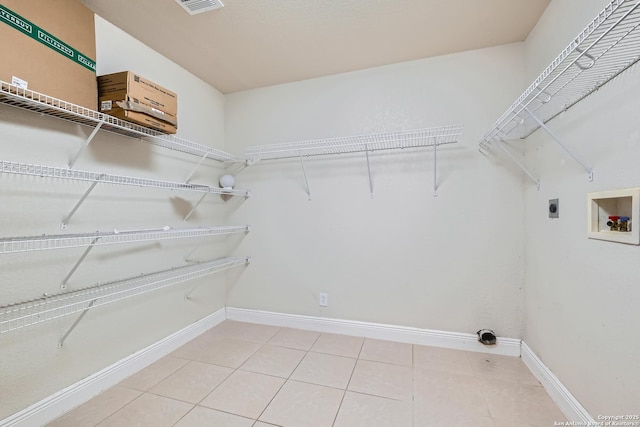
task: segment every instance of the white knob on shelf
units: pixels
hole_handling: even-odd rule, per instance
[[[235,183],[235,179],[232,175],[228,174],[224,174],[226,175],[221,176],[220,181],[219,181],[222,188],[228,190],[232,189]]]

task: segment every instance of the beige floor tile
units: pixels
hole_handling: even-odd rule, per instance
[[[226,320],[210,330],[210,334],[222,336],[226,338],[230,338],[264,344],[270,340],[280,329],[279,327],[228,320]]]
[[[276,376],[284,378],[288,378],[298,365],[305,355],[305,351],[273,346],[269,345],[264,345],[245,362],[240,368],[241,370]]]
[[[268,344],[276,346],[284,347],[302,350],[309,350],[321,334],[317,332],[288,328],[283,328],[269,340]]]
[[[120,385],[138,390],[144,391],[148,390],[173,373],[189,362],[184,359],[166,356],[143,369],[137,373],[127,378],[120,383]]]
[[[467,374],[473,374],[474,372],[467,356],[469,352],[429,346],[414,345],[414,367],[421,367],[456,373]]]
[[[212,329],[197,337],[180,347],[170,354],[170,356],[188,359],[189,360],[197,360],[202,352],[214,345],[219,341],[225,338],[222,334],[216,334]]]
[[[310,350],[316,352],[354,358],[358,357],[365,338],[348,336],[344,335],[323,333],[320,336]]]
[[[552,426],[554,421],[566,421],[564,416],[542,386],[537,386],[499,379],[485,379],[485,394],[491,416],[504,422],[510,421],[515,425],[526,423],[536,426]]]
[[[412,427],[413,421],[412,406],[410,402],[394,400],[376,396],[365,395],[359,393],[347,392],[342,403],[335,422],[334,427]]]
[[[96,426],[102,427],[121,427],[125,426],[130,427],[168,427],[172,426],[191,410],[194,405],[160,396],[145,393],[125,406]]]
[[[261,344],[228,338],[225,338],[214,342],[208,347],[198,354],[197,360],[203,362],[227,367],[236,368],[240,366],[253,354],[261,347]]]
[[[423,368],[414,368],[414,405],[419,414],[427,414],[427,419],[439,418],[448,419],[454,414],[470,419],[490,416],[484,390],[484,380],[476,376],[434,370]]]
[[[493,427],[513,427],[513,421],[511,420],[495,419],[496,418],[493,419],[494,425]],[[537,427],[532,424],[522,421],[523,422],[519,422],[518,427]],[[562,420],[558,420],[564,422],[567,420],[563,419]],[[553,427],[553,424],[548,425]],[[543,426],[546,427],[548,426]]]
[[[347,390],[400,400],[411,400],[413,395],[413,370],[409,367],[376,362],[359,360],[356,365],[355,369],[350,382]]]
[[[365,340],[359,357],[360,359],[400,365],[409,366],[413,366],[413,346],[410,344],[387,341],[376,340],[367,338]]]
[[[93,427],[99,422],[105,419],[142,394],[140,391],[118,386],[109,389],[47,425],[49,427]]]
[[[149,390],[149,392],[191,403],[198,403],[210,392],[232,374],[233,369],[229,368],[195,361],[191,361]]]
[[[427,413],[422,407],[422,409],[416,408],[414,411],[414,427],[495,427],[493,418],[467,414],[469,413],[458,413],[452,412],[436,414]],[[508,427],[527,427],[521,424],[513,424]]]
[[[286,381],[283,379],[256,373],[239,370],[235,372],[205,398],[200,405],[226,412],[250,418],[257,419]]]
[[[255,421],[254,420],[222,412],[207,408],[197,406],[181,419],[174,427],[206,427],[210,426],[215,427],[252,427]]]
[[[517,357],[469,352],[467,356],[475,373],[484,377],[489,378],[503,379],[537,386],[541,385],[524,363],[521,358]]]
[[[203,345],[199,342],[194,339],[183,345],[168,355],[171,357],[180,358],[190,360],[197,360],[202,352],[203,350]]]
[[[320,353],[308,352],[291,376],[291,379],[300,381],[337,388],[346,389],[354,369],[356,363],[356,359]]]
[[[253,427],[278,427],[277,425],[265,423],[261,421],[257,421],[254,425]]]
[[[288,380],[260,417],[260,421],[282,426],[301,427],[330,427],[334,420],[343,397],[344,391],[327,387]]]

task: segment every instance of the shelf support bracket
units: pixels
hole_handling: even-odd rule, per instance
[[[189,183],[190,180],[201,165],[210,153],[210,151],[206,151],[204,155],[199,160],[194,168],[184,181],[185,184]]]
[[[549,128],[537,117],[526,108],[524,109],[534,120],[557,144],[579,164],[583,167],[587,173],[589,181],[593,181],[593,171],[591,167],[586,164],[569,150]]]
[[[93,248],[100,238],[101,237],[95,237],[78,260],[61,283],[60,288],[61,290],[65,290],[68,282],[70,278],[84,260],[91,250]]]
[[[203,240],[195,246],[185,257],[185,262],[191,262],[190,259],[191,256],[204,244],[205,240]]]
[[[88,146],[96,135],[104,123],[104,121],[100,121],[93,130],[89,136],[86,140],[84,144],[76,154],[69,164],[69,169],[72,169],[80,156]]]
[[[583,65],[579,63],[577,59],[576,58],[575,64],[579,69],[583,70],[583,71],[593,67],[595,65],[596,59],[591,55],[589,53],[582,50],[578,48],[574,49],[582,56],[587,58],[590,62],[586,65]]]
[[[183,220],[186,222],[204,199],[208,193],[204,193],[201,197],[192,208],[190,212],[185,216]]]
[[[308,200],[311,200],[311,196],[309,184],[306,172],[302,155],[300,152],[299,157],[303,173],[303,175],[305,183],[306,191],[308,198]]]
[[[59,341],[58,344],[58,348],[62,348],[66,339],[70,334],[76,327],[84,317],[87,313],[89,309],[93,306],[97,299],[93,299],[89,304],[81,313],[71,326]]]
[[[66,230],[68,227],[68,223],[70,219],[86,199],[98,183],[103,179],[104,175],[100,175],[91,185],[85,193],[71,211],[63,220],[61,224],[61,230]]]
[[[368,144],[364,145],[367,164],[367,168],[369,181],[370,197],[372,198],[374,197],[373,184],[371,170]]]
[[[433,170],[434,168],[433,177],[433,196],[437,198],[437,144],[437,140],[435,140],[433,146],[433,151],[434,161]]]
[[[532,180],[533,180],[536,185],[538,190],[540,189],[540,182],[521,162],[508,150],[504,146],[504,141],[500,140],[496,145],[528,176]]]

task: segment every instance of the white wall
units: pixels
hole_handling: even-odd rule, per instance
[[[433,156],[430,150],[386,155],[376,153],[371,158],[375,198],[369,196],[365,155],[307,159],[305,163],[313,200],[307,200],[301,168],[298,160],[261,162],[242,171],[237,178],[238,184],[255,192],[249,203],[233,215],[231,222],[251,222],[255,229],[237,249],[253,256],[251,267],[229,287],[228,306],[310,315],[315,315],[471,333],[482,327],[494,328],[500,336],[520,337],[522,313],[522,254],[523,216],[520,173],[509,166],[500,168],[477,152],[477,143],[497,115],[522,89],[523,60],[521,44],[510,45],[377,68],[228,95],[225,121],[227,150],[241,152],[244,146],[463,123],[466,131],[458,144],[440,148],[438,156],[439,196],[432,197]],[[318,292],[329,293],[329,307],[321,309],[318,304]]]
[[[44,324],[0,335],[0,419],[5,417],[151,344],[223,307],[225,278],[224,273],[91,310],[59,350],[56,344],[77,317],[72,315]],[[130,69],[179,93],[179,135],[200,143],[223,149],[224,124],[223,119],[224,97],[217,91],[101,19],[96,17],[98,73],[105,73]],[[71,219],[67,234],[140,228],[200,226],[224,224],[229,206],[213,195],[204,201],[187,224],[181,220],[201,194],[99,185]],[[3,174],[0,178],[0,237],[11,237],[61,233],[60,223],[90,185],[86,183]],[[0,105],[0,148],[3,160],[65,167],[92,129]],[[177,181],[185,180],[198,159],[132,139],[100,133],[81,157],[75,169]],[[194,240],[182,240],[95,247],[68,282],[70,289],[185,265],[184,257],[199,243]],[[60,283],[83,252],[83,248],[0,256],[1,306],[61,291]],[[197,259],[204,260],[225,255],[228,239],[212,238],[193,255]],[[207,160],[192,182],[216,185],[221,168]],[[199,284],[190,301],[183,300],[184,293]]]
[[[588,182],[586,172],[540,130],[525,141],[527,165],[541,180],[540,192],[532,185],[525,185],[525,261],[526,317],[524,340],[592,415],[637,414],[640,407],[640,343],[637,339],[640,320],[638,305],[640,299],[638,251],[640,247],[587,239],[587,192],[640,186],[640,174],[636,161],[640,156],[640,133],[638,129],[637,112],[640,108],[640,70],[637,65],[548,124],[567,146],[594,168],[594,182]],[[532,80],[604,7],[609,1],[554,0],[526,42],[528,73]],[[560,198],[560,219],[547,219],[547,202],[553,198]]]

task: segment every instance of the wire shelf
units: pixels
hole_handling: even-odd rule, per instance
[[[194,279],[249,263],[250,258],[227,257],[189,266],[181,267],[92,286],[76,290],[49,295],[45,295],[40,298],[8,305],[0,306],[0,334],[42,323],[68,315],[85,311],[89,309],[143,294]]]
[[[457,142],[457,138],[462,134],[462,125],[433,128],[402,131],[325,139],[253,146],[245,148],[245,157],[252,161],[339,154],[348,153],[367,152],[411,148],[426,147]]]
[[[33,91],[21,88],[10,83],[0,81],[0,103],[48,115],[76,123],[94,127],[102,123],[101,129],[122,135],[139,139],[157,146],[181,152],[222,162],[244,163],[245,159],[239,157],[214,148],[192,142],[175,136],[166,134],[92,110]]]
[[[62,235],[49,235],[22,237],[0,238],[0,254],[16,253],[93,246],[113,244],[128,243],[174,239],[203,237],[248,232],[250,228],[249,226],[216,226],[214,227],[188,228],[173,229],[169,227],[157,229],[133,230],[89,233]]]
[[[109,174],[94,172],[83,171],[72,169],[39,165],[4,161],[0,161],[0,173],[7,173],[61,179],[65,179],[92,182],[160,189],[173,190],[178,190],[207,193],[244,196],[249,198],[250,192],[245,190],[230,190],[198,184],[182,183]]]
[[[541,124],[530,115],[535,115],[541,123],[546,123],[573,106],[636,63],[640,58],[640,0],[613,0],[560,54],[494,124],[480,142],[481,149],[495,141],[513,139],[525,139],[539,128]]]

